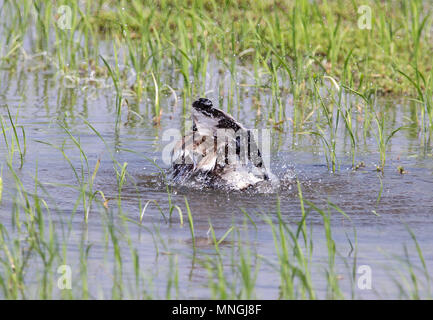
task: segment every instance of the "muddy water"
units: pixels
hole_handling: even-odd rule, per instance
[[[23,168],[19,169],[15,154],[15,169],[26,190],[34,190],[35,174],[47,190],[39,193],[52,208],[52,218],[59,233],[69,226],[71,231],[65,238],[68,259],[72,266],[74,277],[79,277],[80,245],[90,246],[87,265],[91,297],[109,298],[115,262],[107,236],[107,222],[111,219],[118,225],[125,287],[134,282],[133,263],[122,226],[127,225],[130,238],[139,258],[140,268],[147,282],[144,286],[155,297],[165,297],[170,261],[176,255],[181,298],[210,298],[207,271],[194,255],[189,225],[180,226],[176,209],[170,222],[166,221],[153,202],[144,211],[142,224],[120,221],[116,200],[118,188],[110,154],[121,164],[126,163],[130,176],[122,191],[122,215],[135,222],[139,221],[141,207],[149,200],[155,200],[167,216],[169,204],[164,181],[156,167],[144,157],[152,159],[163,169],[168,169],[161,156],[164,130],[183,127],[183,102],[178,91],[178,102],[169,91],[160,98],[163,111],[160,126],[152,123],[152,96],[136,104],[130,97],[133,110],[143,118],[127,112],[127,107],[123,108],[121,125],[115,130],[114,88],[66,87],[66,81],[56,74],[54,68],[33,72],[26,72],[29,62],[20,61],[21,67],[14,71],[2,70],[0,74],[0,113],[6,120],[8,105],[14,117],[18,112],[18,123],[26,129],[27,151]],[[334,210],[332,214],[332,232],[338,251],[337,268],[344,293],[350,298],[349,276],[351,271],[345,263],[353,263],[354,228],[356,232],[358,265],[369,265],[372,270],[372,290],[361,290],[355,286],[355,296],[362,298],[399,298],[399,292],[392,280],[395,270],[404,270],[404,263],[397,258],[403,257],[405,245],[412,265],[419,265],[415,247],[405,225],[414,231],[430,271],[433,266],[432,232],[433,228],[433,165],[431,147],[422,146],[422,139],[414,132],[400,132],[391,141],[387,155],[387,166],[383,175],[376,172],[375,165],[379,163],[376,141],[372,133],[364,139],[360,122],[358,132],[359,146],[356,158],[367,166],[356,171],[351,170],[350,141],[344,131],[339,132],[337,141],[340,170],[336,173],[329,172],[320,142],[306,135],[294,135],[292,126],[272,131],[271,171],[281,179],[282,185],[278,193],[264,194],[191,189],[173,186],[172,202],[181,208],[186,219],[184,200],[186,195],[192,212],[199,256],[215,254],[208,240],[210,220],[219,238],[234,224],[248,240],[243,243],[257,256],[265,256],[267,260],[277,262],[271,228],[259,217],[268,213],[275,222],[276,203],[279,196],[283,218],[293,226],[302,219],[295,178],[300,180],[305,198],[324,209],[328,200],[337,205],[350,217],[350,221]],[[54,146],[64,146],[65,152],[80,175],[82,162],[79,151],[59,122],[78,139],[92,171],[99,158],[102,164],[96,176],[94,190],[101,190],[108,199],[109,215],[97,204],[90,210],[88,224],[84,223],[85,212],[81,204],[72,216],[78,196],[78,191],[62,185],[77,185],[76,177],[68,162]],[[249,127],[269,128],[270,91],[239,85],[231,113]],[[314,211],[308,218],[314,244],[313,266],[314,284],[324,298],[326,285],[324,269],[327,263],[327,252],[322,217]],[[16,194],[14,182],[5,165],[5,148],[2,138],[0,159],[3,166],[4,192],[0,212],[1,223],[13,234],[11,213]],[[278,298],[279,275],[268,262],[261,261],[256,285],[258,298]],[[389,125],[396,127],[412,116],[410,102],[380,100],[377,107],[388,107]],[[220,94],[230,92],[223,74],[220,78],[209,77],[206,90],[209,98],[227,111],[230,98]],[[36,292],[41,266],[36,261],[28,276],[29,287]],[[227,273],[230,278],[231,251],[238,247],[228,239],[221,246],[226,258]],[[293,100],[287,95],[284,103],[288,118],[293,112]],[[86,118],[102,136],[107,145],[79,118]],[[239,72],[243,84],[254,83],[246,72]],[[177,90],[178,78],[163,79]],[[209,73],[219,74],[215,62],[210,64]],[[247,221],[241,209],[249,213],[256,226]],[[408,173],[404,175],[398,173],[397,166],[403,166]],[[253,100],[262,103],[260,115]],[[256,266],[257,258],[252,258],[251,265]],[[192,98],[184,102],[188,107]]]

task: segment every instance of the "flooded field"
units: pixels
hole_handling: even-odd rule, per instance
[[[433,172],[432,127],[428,117],[432,100],[427,91],[423,104],[407,96],[381,96],[372,90],[368,96],[325,76],[320,82],[300,81],[295,89],[283,67],[275,70],[237,56],[228,67],[225,60],[209,54],[206,66],[197,73],[192,69],[188,88],[181,66],[169,58],[158,61],[159,75],[145,69],[141,74],[128,61],[131,51],[126,43],[115,47],[110,40],[100,40],[98,62],[80,59],[74,72],[60,66],[58,57],[47,50],[35,54],[33,37],[28,35],[20,45],[13,62],[3,54],[0,81],[0,298],[86,298],[95,299],[140,298],[169,299],[238,298],[246,299],[337,298],[360,299],[431,298],[433,259]],[[271,192],[218,190],[210,188],[191,188],[173,183],[167,175],[169,166],[163,159],[163,150],[172,140],[165,138],[167,130],[189,128],[191,103],[201,96],[211,99],[216,107],[228,112],[248,128],[271,129],[271,171],[280,181],[280,187]],[[138,98],[135,87],[138,75],[144,77],[142,98]]]

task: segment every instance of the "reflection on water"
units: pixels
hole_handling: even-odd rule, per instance
[[[402,131],[391,140],[384,175],[376,172],[375,166],[379,161],[375,138],[370,132],[364,137],[362,133],[362,121],[356,124],[359,144],[356,159],[367,165],[356,171],[351,170],[350,141],[346,131],[340,130],[337,136],[337,153],[340,160],[340,169],[336,174],[328,171],[320,141],[310,135],[299,134],[288,124],[281,130],[273,130],[271,171],[281,180],[281,187],[273,193],[231,192],[207,188],[195,189],[175,185],[170,188],[170,201],[182,211],[185,221],[181,227],[177,208],[173,210],[171,220],[167,215],[170,205],[164,176],[149,158],[165,171],[168,167],[161,161],[162,133],[167,128],[183,128],[187,117],[182,106],[189,106],[193,99],[183,102],[181,98],[175,100],[171,91],[162,97],[163,112],[160,125],[155,126],[151,119],[152,98],[137,102],[131,98],[130,106],[122,109],[122,125],[115,131],[115,111],[113,87],[97,88],[91,85],[67,88],[51,69],[29,73],[24,66],[14,71],[0,70],[0,114],[7,117],[6,104],[25,129],[27,141],[27,152],[24,165],[17,173],[26,189],[33,190],[35,175],[45,185],[46,199],[53,209],[53,218],[59,228],[70,220],[67,248],[70,261],[79,260],[82,253],[78,248],[83,241],[89,246],[88,259],[89,287],[93,297],[105,296],[115,262],[113,256],[107,253],[106,226],[111,223],[122,225],[117,213],[118,179],[109,153],[121,164],[127,163],[128,177],[122,189],[122,211],[130,220],[138,222],[142,216],[142,223],[128,223],[128,230],[140,261],[141,270],[150,274],[151,287],[164,297],[167,271],[175,254],[179,270],[180,294],[186,298],[209,297],[207,271],[194,255],[192,239],[186,216],[185,196],[187,197],[194,221],[196,254],[214,254],[209,225],[210,220],[218,238],[222,237],[232,225],[238,226],[249,240],[245,244],[254,252],[252,265],[260,254],[276,262],[274,242],[271,231],[259,214],[269,214],[274,220],[278,196],[284,219],[290,223],[300,222],[301,213],[296,180],[300,182],[304,198],[323,208],[328,200],[343,209],[351,221],[337,213],[332,216],[333,236],[339,250],[338,268],[344,281],[345,259],[350,257],[355,227],[357,233],[358,263],[370,265],[373,269],[374,287],[392,297],[394,288],[387,271],[394,266],[393,254],[401,255],[404,243],[414,251],[405,223],[414,231],[430,268],[433,262],[431,231],[433,227],[433,163],[430,148],[421,146],[419,135],[411,131]],[[83,158],[59,122],[77,138],[93,169],[99,158],[101,164],[94,183],[94,190],[101,190],[106,197],[109,214],[105,215],[96,209],[90,211],[88,224],[84,223],[84,208],[71,215],[79,194],[77,190],[58,186],[76,184],[77,177],[60,151],[52,146],[61,147],[73,165],[80,169]],[[248,127],[269,127],[270,110],[267,106],[270,92],[247,86],[253,82],[246,73],[239,72],[244,84],[237,92],[237,104],[231,106],[232,114]],[[259,298],[278,298],[279,276],[269,264],[261,262],[256,285]],[[322,216],[313,212],[308,218],[314,241],[314,260],[318,269],[327,256]],[[390,127],[395,127],[413,116],[410,102],[382,100],[377,105],[386,109]],[[11,210],[15,193],[13,178],[4,170],[3,202],[0,208],[1,224],[12,231]],[[226,85],[224,75],[212,77],[206,95],[226,111],[230,100],[220,95]],[[134,278],[131,255],[125,255],[123,262],[126,281]],[[230,257],[233,246],[229,235],[219,246]],[[177,75],[162,75],[164,80],[176,89]],[[81,117],[87,119],[105,141],[107,145],[85,124]],[[212,61],[208,73],[218,75],[218,62]],[[357,296],[376,297],[376,291],[358,291]],[[288,117],[294,111],[287,94],[285,107]],[[315,280],[319,289],[324,285],[323,275],[318,272]],[[398,173],[397,166],[403,166],[408,173],[404,175]],[[128,252],[129,246],[121,241],[121,250]],[[306,121],[304,132],[312,124]],[[242,211],[249,213],[250,222]],[[306,106],[306,112],[315,106]],[[4,155],[4,144],[0,148]],[[4,156],[0,155],[4,167]]]

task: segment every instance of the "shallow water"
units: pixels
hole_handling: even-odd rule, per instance
[[[282,180],[278,193],[260,194],[252,192],[228,192],[210,189],[200,190],[174,186],[172,200],[184,213],[185,224],[181,227],[176,209],[170,222],[165,220],[154,203],[150,202],[144,213],[142,225],[127,222],[129,235],[140,261],[140,268],[148,277],[156,297],[164,297],[170,258],[176,255],[179,275],[180,298],[210,298],[207,271],[193,256],[192,238],[187,223],[184,196],[188,199],[193,218],[199,256],[215,254],[209,236],[210,220],[219,239],[233,224],[250,240],[244,243],[254,253],[276,262],[274,242],[270,228],[256,213],[270,215],[275,222],[277,195],[280,199],[283,217],[292,227],[302,219],[296,181],[300,181],[305,199],[325,209],[327,200],[337,205],[350,217],[350,221],[334,210],[332,214],[332,233],[339,253],[337,267],[345,293],[350,296],[348,277],[351,271],[344,263],[353,259],[350,241],[355,242],[354,227],[356,231],[358,246],[358,265],[369,265],[373,271],[372,290],[355,289],[356,298],[399,298],[399,293],[390,276],[392,269],[401,269],[402,264],[396,257],[404,257],[403,245],[407,245],[411,263],[420,266],[413,242],[405,226],[413,230],[421,247],[430,273],[433,265],[432,231],[433,227],[433,166],[431,146],[424,147],[419,135],[410,131],[399,132],[391,141],[387,155],[387,165],[383,176],[374,169],[379,160],[375,138],[371,133],[364,142],[362,128],[358,130],[359,145],[356,159],[367,166],[356,171],[351,170],[350,143],[347,134],[340,130],[337,140],[340,169],[336,174],[329,172],[320,142],[306,135],[294,135],[292,126],[286,126],[283,131],[272,130],[271,171]],[[36,174],[49,195],[40,192],[52,209],[52,218],[59,233],[70,222],[71,233],[67,236],[67,255],[75,276],[79,278],[80,243],[91,245],[88,258],[89,290],[94,298],[109,297],[115,260],[107,241],[106,227],[111,218],[117,225],[122,255],[124,281],[133,283],[133,264],[117,209],[117,183],[110,152],[121,165],[126,162],[130,176],[122,191],[122,213],[137,223],[141,213],[139,203],[143,206],[149,200],[156,200],[166,215],[169,208],[168,197],[163,179],[157,168],[143,157],[154,159],[162,169],[169,168],[161,159],[162,149],[167,142],[161,141],[165,129],[181,128],[184,121],[182,111],[183,101],[179,96],[176,108],[172,92],[167,93],[161,102],[163,113],[160,125],[154,125],[151,120],[152,97],[133,105],[133,109],[144,118],[128,114],[126,106],[122,112],[122,125],[115,131],[115,108],[113,87],[101,88],[65,88],[65,82],[53,68],[27,73],[28,61],[20,61],[18,70],[0,70],[0,114],[7,120],[6,104],[26,131],[27,152],[22,170],[14,167],[26,190],[34,190],[34,178]],[[80,153],[59,123],[63,124],[78,140],[88,159],[91,172],[100,158],[101,166],[96,176],[94,190],[102,190],[108,200],[109,214],[104,215],[96,204],[90,211],[88,225],[84,221],[85,210],[79,205],[75,215],[71,216],[79,193],[75,190],[54,184],[76,185],[76,178],[70,166],[59,151],[43,142],[59,147],[63,144],[65,152],[76,169],[81,167]],[[268,127],[266,106],[271,100],[270,91],[239,86],[236,97],[239,103],[231,107],[232,114],[248,127]],[[322,266],[327,264],[326,240],[322,217],[314,211],[308,219],[314,241],[313,275],[317,290],[324,298],[326,283]],[[15,184],[5,165],[5,145],[0,145],[4,181],[3,202],[0,206],[0,222],[13,234],[11,211],[16,193]],[[268,263],[261,261],[256,285],[258,298],[278,298],[279,275]],[[388,116],[393,127],[403,124],[411,115],[411,104],[405,100],[388,101],[384,99],[378,102],[378,107],[389,107]],[[228,85],[224,76],[208,78],[206,91],[214,103],[227,110],[229,98],[220,95]],[[231,267],[230,251],[237,248],[237,243],[231,243],[230,236],[220,246],[227,256],[226,267]],[[37,290],[38,267],[34,267],[28,275],[32,290]],[[107,147],[80,117],[88,120],[106,141]],[[264,106],[259,115],[251,100],[255,95]],[[287,116],[293,113],[291,97],[287,94],[285,105]],[[247,71],[238,73],[243,83],[253,83]],[[165,75],[165,81],[176,89],[177,77]],[[210,62],[209,74],[217,74],[218,62]],[[257,227],[247,222],[241,208],[250,214]],[[398,173],[397,166],[403,166],[408,173],[403,175]],[[188,107],[192,98],[185,102]],[[134,150],[137,154],[123,150]]]

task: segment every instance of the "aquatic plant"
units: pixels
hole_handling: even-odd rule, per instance
[[[180,118],[184,125],[191,101],[195,96],[215,95],[221,108],[240,117],[248,116],[255,126],[274,128],[273,148],[277,149],[290,138],[293,151],[298,152],[300,139],[311,139],[306,144],[312,153],[323,148],[329,169],[335,173],[341,165],[353,166],[358,176],[366,165],[355,165],[361,149],[379,153],[378,169],[383,172],[388,162],[392,138],[403,129],[410,129],[421,135],[425,154],[431,154],[430,143],[433,126],[433,72],[431,68],[431,38],[432,16],[424,11],[424,1],[368,2],[375,15],[371,30],[356,27],[359,1],[315,2],[304,0],[292,2],[254,1],[216,3],[212,1],[181,2],[101,1],[61,1],[70,11],[61,11],[59,4],[47,0],[6,1],[1,9],[0,63],[2,96],[8,97],[12,79],[16,76],[19,89],[12,100],[0,105],[1,144],[0,165],[0,297],[7,299],[50,299],[195,298],[189,289],[198,266],[206,272],[204,297],[235,299],[263,298],[257,284],[264,267],[275,279],[275,297],[283,299],[356,298],[357,230],[346,237],[354,256],[341,256],[332,223],[337,216],[350,224],[349,215],[331,201],[309,200],[304,196],[300,180],[293,195],[299,197],[299,207],[288,215],[281,203],[287,194],[277,197],[274,210],[267,212],[240,209],[223,229],[201,223],[202,216],[190,197],[169,184],[163,168],[141,151],[126,148],[124,134],[136,134],[134,125],[145,127],[157,136],[166,119]],[[403,247],[403,257],[387,257],[399,263],[392,275],[398,297],[418,299],[431,296],[431,279],[429,266],[414,233],[407,229],[415,250]],[[107,97],[108,110],[114,109],[112,132],[99,132],[87,109],[88,89],[102,86]],[[46,115],[43,125],[55,127],[56,142],[47,138],[34,138],[34,131],[21,117],[32,104],[40,104],[43,96]],[[38,168],[38,158],[26,151],[35,144],[54,149],[53,156],[70,178],[47,176]],[[160,198],[142,189],[130,162],[122,158],[127,153],[152,166]],[[413,116],[396,125],[392,118],[397,107],[385,108],[381,100],[383,95],[393,98],[404,92],[415,107]],[[59,265],[73,266],[74,287],[70,290],[60,290],[57,282]],[[34,76],[34,82],[44,87],[34,101],[23,98],[29,86],[25,75]],[[275,252],[258,252],[256,233],[268,233]],[[311,218],[324,237],[325,250],[318,254]],[[378,174],[380,183],[375,210],[379,209],[386,196],[383,175]],[[96,279],[92,269],[95,258],[101,266],[105,280]],[[83,142],[87,137],[95,137],[98,151],[88,150]],[[58,109],[50,109],[49,94],[57,90]],[[142,237],[149,237],[151,251],[143,253]],[[184,107],[178,114],[169,102],[169,96]],[[315,282],[316,266],[321,271],[317,273],[326,290]],[[167,236],[178,232],[182,235],[173,243]],[[92,224],[101,232],[91,237]],[[347,270],[339,269],[336,261],[342,261]],[[199,235],[209,226],[206,240]],[[15,104],[15,96],[22,95],[23,100]],[[316,265],[317,254],[325,259]]]

